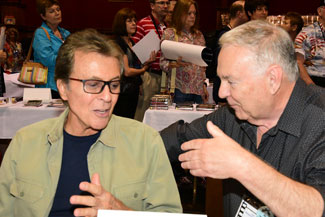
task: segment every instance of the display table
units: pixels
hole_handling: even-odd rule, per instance
[[[174,108],[174,107],[170,106],[168,110],[153,110],[149,109],[145,111],[143,122],[144,123],[152,127],[158,131],[160,131],[175,122],[179,120],[183,120],[186,122],[191,122],[194,120],[212,112],[213,111],[200,111],[192,110],[194,111],[180,110]]]
[[[59,116],[64,110],[64,108],[51,107],[47,107],[47,105],[43,105],[39,107],[25,107],[22,102],[18,102],[18,103],[10,105],[8,104],[0,105],[0,139],[11,139],[15,135],[16,131],[23,127],[42,120]]]

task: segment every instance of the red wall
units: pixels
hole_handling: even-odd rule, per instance
[[[113,18],[115,14],[120,8],[127,7],[133,8],[137,13],[139,18],[146,16],[150,10],[148,0],[133,0],[133,2],[127,3],[110,2],[107,0],[60,0],[63,14],[63,21],[61,26],[73,32],[79,29],[88,28],[95,28],[106,33],[110,31]],[[6,7],[4,11],[2,9],[2,16],[9,15],[12,13],[16,14],[18,26],[22,26],[29,31],[33,31],[36,27],[40,25],[41,20],[36,10],[35,4],[35,0],[1,0],[0,6],[6,5],[2,2],[20,2],[25,7],[21,8],[18,8],[19,14],[17,14],[17,8],[13,9],[13,7]],[[201,18],[200,23],[202,31],[209,31],[215,29],[216,25],[216,14],[217,10],[224,10],[234,1],[230,0],[197,0],[199,6]],[[319,2],[315,0],[308,2],[308,8],[302,1],[292,0],[270,0],[270,14],[275,15],[284,14],[288,11],[296,11],[302,14],[315,14]]]

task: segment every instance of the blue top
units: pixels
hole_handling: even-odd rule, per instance
[[[96,141],[100,135],[101,131],[93,135],[80,137],[71,135],[64,130],[63,149],[63,154],[61,168],[58,185],[56,191],[52,208],[49,217],[61,217],[65,216],[74,217],[73,212],[75,208],[80,207],[75,205],[70,204],[69,200],[72,195],[89,195],[89,192],[83,192],[79,189],[79,185],[81,181],[86,181],[90,182],[90,178],[88,170],[87,157],[90,148]]]
[[[45,28],[48,32],[51,39],[51,42],[48,38],[45,32],[42,28],[38,28],[35,33],[33,44],[34,56],[34,62],[38,62],[43,64],[44,66],[48,67],[48,79],[47,84],[43,85],[36,85],[36,87],[50,88],[57,91],[56,82],[55,84],[54,76],[56,60],[57,55],[60,47],[63,43],[61,39],[54,35],[53,31],[50,28],[44,21],[41,26]],[[70,32],[60,27],[57,27],[65,41],[70,34]]]

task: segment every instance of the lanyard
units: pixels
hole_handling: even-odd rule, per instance
[[[152,15],[151,13],[150,16],[150,17],[154,25],[159,37],[160,40],[161,38],[161,37],[160,33],[158,29],[158,27],[153,16]]]

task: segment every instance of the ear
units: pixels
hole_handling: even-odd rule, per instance
[[[41,17],[43,21],[46,21],[46,17],[42,14],[40,14]]]
[[[251,12],[247,11],[247,12],[249,16],[249,18],[250,20],[253,14]]]
[[[271,65],[267,70],[266,74],[268,80],[267,80],[269,87],[270,93],[273,95],[275,95],[279,90],[281,86],[283,75],[283,69],[278,65]]]
[[[150,7],[152,11],[154,8],[154,4],[152,3],[150,3]]]
[[[62,100],[67,101],[67,94],[69,90],[68,89],[68,85],[63,81],[64,80],[58,79],[56,83],[57,83],[57,87],[60,95],[62,99]]]

